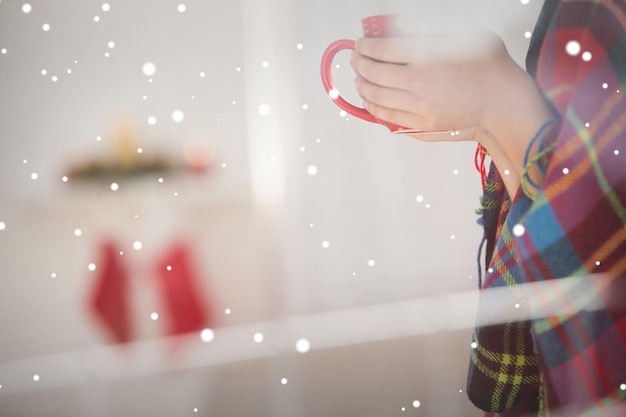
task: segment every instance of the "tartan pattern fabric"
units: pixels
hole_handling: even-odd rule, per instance
[[[557,125],[546,133],[543,143],[553,147],[547,158],[543,179],[533,200],[521,189],[510,203],[502,196],[503,184],[495,165],[491,166],[483,200],[482,221],[485,229],[487,273],[482,287],[468,377],[468,396],[479,407],[495,416],[626,416],[626,2],[622,0],[563,0],[546,2],[543,12],[532,40],[527,67],[559,119]],[[497,304],[487,296],[495,288],[506,289]],[[581,47],[578,53],[567,53],[566,45],[574,40]],[[532,285],[549,285],[530,292],[522,288]],[[497,323],[498,317],[507,317],[502,323]]]
[[[484,410],[495,412],[521,408],[525,411],[538,411],[540,406],[538,399],[542,394],[541,374],[538,357],[534,350],[533,338],[529,337],[531,324],[528,320],[519,319],[498,323],[500,317],[524,317],[528,304],[517,283],[520,273],[516,250],[511,232],[515,222],[528,208],[530,199],[517,199],[516,204],[512,206],[499,173],[492,162],[489,172],[482,201],[481,214],[481,222],[485,228],[486,262],[489,267],[482,288],[483,293],[495,288],[506,289],[499,292],[497,306],[481,295],[477,317],[478,326],[475,330],[470,355],[471,360],[468,378],[468,391],[470,398],[475,405]]]

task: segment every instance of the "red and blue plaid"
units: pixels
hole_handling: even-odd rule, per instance
[[[468,377],[468,394],[473,402],[491,416],[626,416],[626,2],[622,0],[547,0],[537,24],[527,59],[527,67],[556,115],[554,123],[541,129],[533,143],[546,156],[530,160],[544,172],[542,183],[534,185],[528,177],[513,200],[509,199],[498,171],[492,163],[482,199],[481,221],[485,229],[486,274],[483,283]],[[505,289],[496,303],[488,296],[491,289]],[[537,190],[532,199],[526,188],[535,185]]]

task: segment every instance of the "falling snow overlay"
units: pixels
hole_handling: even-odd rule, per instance
[[[332,69],[338,90],[325,94],[319,76],[321,53],[331,40],[359,37],[361,17],[417,7],[407,0],[388,2],[331,1],[153,2],[148,0],[59,3],[0,0],[0,26],[0,308],[0,416],[170,416],[201,415],[311,416],[481,415],[465,397],[467,348],[481,349],[471,339],[477,282],[475,254],[482,232],[474,216],[481,187],[473,166],[472,143],[424,143],[363,121],[336,107],[328,98],[340,94],[359,105],[349,51],[337,56]],[[498,28],[519,63],[528,45],[539,1],[515,1],[481,13]],[[598,56],[580,39],[576,59],[592,63]],[[624,86],[604,78],[598,88],[612,93]],[[615,146],[608,152],[622,162],[625,150]],[[449,4],[467,12],[468,2],[454,0]],[[431,358],[447,357],[445,364]]]

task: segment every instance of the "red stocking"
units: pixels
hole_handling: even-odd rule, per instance
[[[121,256],[111,241],[105,241],[100,248],[101,258],[97,266],[98,275],[96,285],[91,300],[90,307],[92,311],[103,323],[110,333],[116,343],[125,343],[130,341],[131,335],[129,307],[128,274],[121,260]]]
[[[161,291],[163,303],[165,310],[163,315],[168,323],[168,335],[176,335],[198,331],[211,326],[211,318],[204,303],[199,291],[199,281],[197,273],[192,262],[190,247],[180,243],[174,245],[170,250],[167,255],[158,261],[156,274]]]

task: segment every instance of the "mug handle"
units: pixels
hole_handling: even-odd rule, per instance
[[[332,73],[332,65],[334,57],[339,51],[346,50],[355,50],[355,41],[348,39],[341,39],[335,41],[330,44],[322,55],[321,66],[321,77],[324,88],[331,99],[338,107],[355,116],[370,122],[384,124],[382,121],[374,116],[365,109],[352,104],[342,97],[333,84]]]

